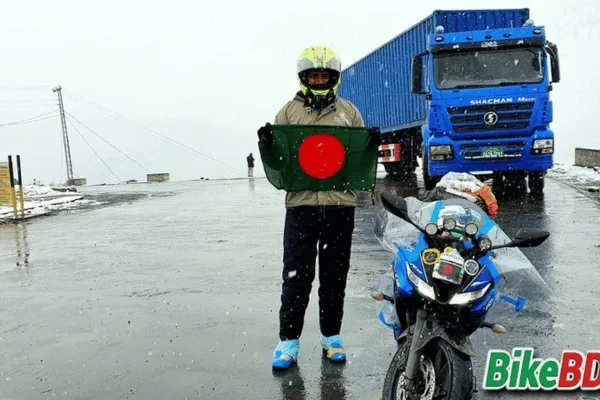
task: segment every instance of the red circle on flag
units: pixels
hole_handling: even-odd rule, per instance
[[[313,178],[322,180],[330,178],[338,173],[344,167],[346,152],[345,147],[339,139],[332,135],[323,133],[317,133],[307,137],[299,146],[298,155],[300,167],[306,174]]]
[[[452,275],[452,274],[454,270],[452,266],[445,264],[443,268],[443,273],[446,275]]]

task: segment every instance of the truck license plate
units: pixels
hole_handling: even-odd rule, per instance
[[[502,157],[504,154],[503,149],[500,147],[485,147],[482,152],[482,156],[485,157],[495,158],[496,157]]]

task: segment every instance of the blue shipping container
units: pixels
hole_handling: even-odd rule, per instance
[[[429,16],[360,60],[343,70],[339,95],[354,103],[362,113],[366,126],[379,126],[383,133],[422,125],[426,119],[427,107],[424,96],[412,94],[411,69],[413,57],[427,49],[428,35],[435,33],[435,27],[442,25],[447,33],[492,29],[521,27],[529,18],[529,9],[502,10],[435,11]]]

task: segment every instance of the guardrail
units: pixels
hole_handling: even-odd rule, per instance
[[[575,148],[575,165],[585,167],[600,167],[600,149]]]

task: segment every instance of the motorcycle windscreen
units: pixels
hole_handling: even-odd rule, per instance
[[[515,300],[519,297],[525,297],[528,302],[546,299],[551,295],[550,289],[533,264],[518,248],[506,248],[492,251],[490,258],[494,264],[501,278],[498,287],[499,294],[509,296]],[[508,244],[511,240],[494,221],[489,218],[476,204],[459,198],[429,202],[423,202],[413,197],[407,197],[407,201],[409,217],[423,229],[430,222],[437,223],[442,206],[460,205],[473,211],[478,215],[482,215],[482,224],[480,232],[488,235],[494,245]],[[377,215],[374,232],[377,239],[384,248],[395,254],[401,246],[410,251],[416,246],[420,233],[415,227],[383,209]]]

